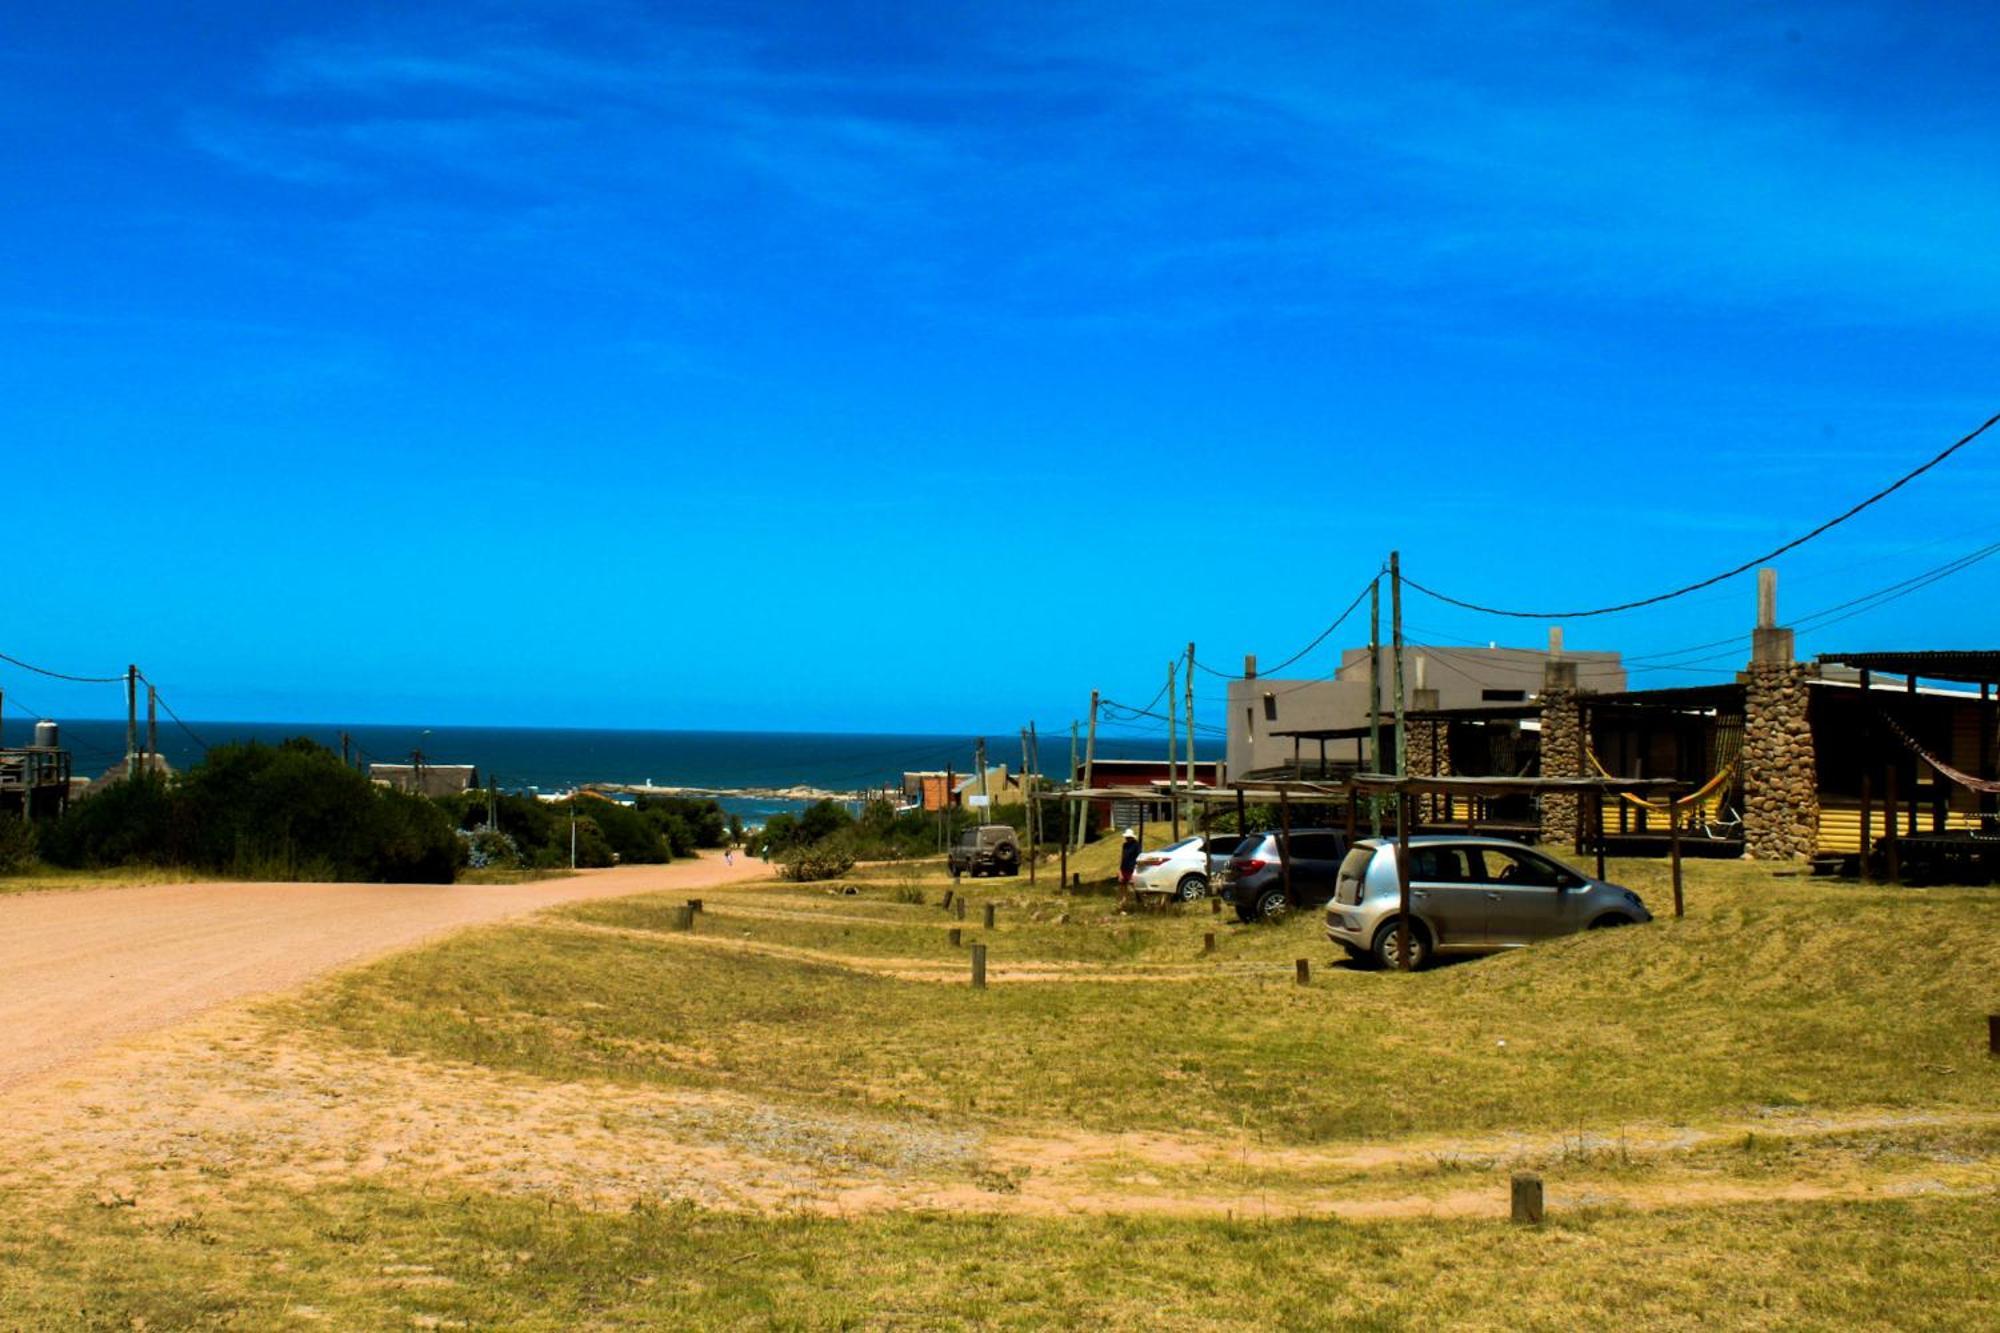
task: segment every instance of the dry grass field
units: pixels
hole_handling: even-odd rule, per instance
[[[1689,916],[1402,977],[1338,963],[1313,919],[1247,927],[1205,906],[1118,915],[1110,898],[1014,880],[965,881],[966,918],[944,911],[936,866],[870,867],[839,886],[752,885],[707,892],[693,931],[674,929],[676,897],[605,899],[455,936],[98,1062],[15,1128],[0,1242],[0,1324],[29,1327],[1228,1326],[1992,1327],[2000,1312],[1989,1250],[2000,1229],[2000,1062],[1986,1057],[1985,1015],[2000,1010],[2000,891],[1869,889],[1724,862],[1689,866]],[[1545,1178],[1550,1217],[1538,1228],[1506,1221],[1509,1176],[1527,1169]],[[1615,862],[1613,875],[1668,909],[1659,863]],[[989,987],[966,984],[972,943],[988,946]]]

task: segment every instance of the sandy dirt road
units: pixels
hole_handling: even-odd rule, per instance
[[[714,855],[667,865],[618,867],[555,880],[504,886],[323,884],[215,882],[0,897],[0,1092],[46,1075],[117,1040],[175,1025],[226,1002],[287,990],[329,970],[363,961],[455,930],[563,903],[646,892],[689,890],[747,880],[769,872],[765,864],[740,858],[733,867]]]

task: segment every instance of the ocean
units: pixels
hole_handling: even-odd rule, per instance
[[[484,783],[491,776],[503,789],[556,792],[586,781],[734,789],[803,786],[848,792],[897,783],[903,770],[952,768],[967,773],[974,767],[974,737],[962,735],[606,730],[517,727],[434,727],[253,722],[190,721],[185,729],[160,717],[159,750],[177,771],[198,762],[203,745],[252,740],[270,743],[305,735],[337,752],[345,729],[362,759],[406,764],[419,749],[429,764],[473,764]],[[77,775],[95,777],[123,757],[125,722],[91,719],[61,722],[61,742],[72,751]],[[1163,756],[1165,727],[1157,738],[1099,735],[1098,754],[1109,759]],[[798,801],[728,796],[721,803],[749,819],[801,807]],[[1016,772],[1022,764],[1018,734],[989,737],[989,762]],[[1041,739],[1042,771],[1060,777],[1069,760],[1067,732]],[[0,745],[29,744],[33,720],[16,715],[0,721]],[[1197,739],[1197,758],[1220,758],[1220,743]]]

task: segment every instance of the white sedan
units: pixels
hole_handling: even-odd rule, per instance
[[[1181,901],[1192,901],[1207,895],[1210,882],[1210,861],[1205,847],[1208,840],[1200,836],[1190,836],[1161,849],[1142,852],[1136,863],[1133,885],[1135,892],[1167,894]],[[1236,838],[1224,838],[1213,841],[1235,843]]]

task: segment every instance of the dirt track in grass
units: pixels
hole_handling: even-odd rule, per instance
[[[1505,1216],[1509,1170],[1548,1169],[1550,1207],[1636,1209],[2000,1191],[2000,1157],[1942,1150],[1929,1140],[2000,1131],[2000,1113],[1936,1114],[1887,1111],[1821,1115],[1795,1110],[1701,1127],[1645,1125],[1578,1133],[1426,1137],[1314,1148],[1266,1146],[1247,1136],[998,1131],[919,1115],[871,1114],[726,1093],[562,1082],[342,1048],[289,1033],[240,1008],[97,1055],[50,1080],[0,1098],[0,1169],[22,1193],[90,1194],[102,1205],[170,1216],[225,1205],[236,1190],[298,1190],[354,1178],[552,1198],[598,1210],[681,1200],[720,1210],[840,1215],[911,1209],[1035,1216],[1107,1214],[1199,1217],[1488,1218]],[[1763,1180],[1688,1157],[1750,1140],[1814,1149],[1811,1162]],[[1869,1134],[1899,1136],[1918,1148],[1885,1164],[1876,1146],[1840,1142]]]
[[[112,1042],[176,1025],[229,1002],[290,989],[315,977],[460,928],[510,918],[558,904],[647,892],[698,890],[768,875],[768,866],[740,859],[733,867],[714,855],[665,865],[617,867],[567,878],[506,885],[406,885],[204,882],[0,897],[0,1092],[55,1071]]]

